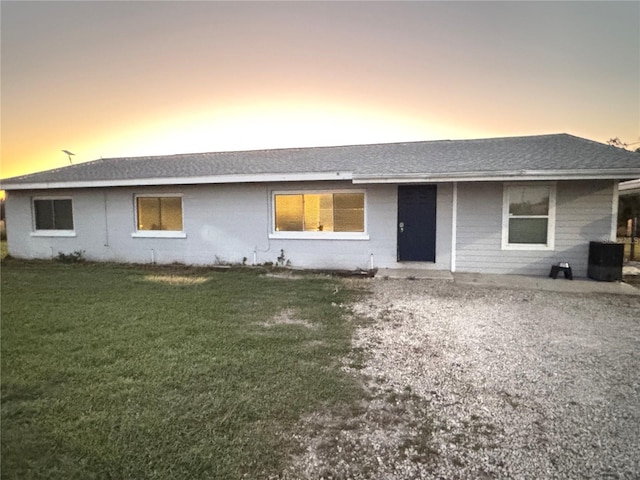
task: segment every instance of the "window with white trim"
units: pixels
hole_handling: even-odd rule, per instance
[[[281,192],[273,195],[274,227],[274,232],[317,232],[319,236],[326,232],[353,233],[365,233],[365,192]]]
[[[34,227],[35,231],[73,231],[74,227],[72,202],[72,198],[33,198]]]
[[[136,227],[138,232],[153,231],[160,231],[181,232],[183,228],[182,195],[168,195],[164,196],[154,195],[138,195],[136,198]]]
[[[555,205],[555,184],[527,184],[523,185],[507,184],[504,191],[503,218],[503,232],[502,245],[503,249],[538,250],[542,249],[549,250],[554,249]]]

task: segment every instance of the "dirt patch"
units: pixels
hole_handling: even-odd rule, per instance
[[[170,285],[178,286],[199,285],[204,283],[210,280],[206,277],[202,276],[191,276],[169,275],[148,275],[144,277],[144,280],[155,283],[160,283]]]
[[[622,278],[624,282],[635,287],[640,288],[640,275],[626,275]]]
[[[299,280],[304,278],[302,275],[296,274],[289,271],[285,272],[279,272],[275,273],[269,272],[271,273],[265,273],[264,276],[270,278],[284,279],[291,280]]]
[[[299,318],[299,312],[291,309],[286,309],[281,311],[270,319],[259,324],[265,327],[271,327],[279,325],[293,325],[311,329],[316,327],[313,323],[307,320]]]

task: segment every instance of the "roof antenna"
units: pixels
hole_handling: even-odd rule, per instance
[[[73,164],[72,161],[71,156],[75,154],[67,150],[64,150],[63,148],[62,153],[63,151],[66,155],[67,154],[69,161],[71,165]]]

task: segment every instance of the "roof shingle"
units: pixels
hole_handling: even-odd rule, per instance
[[[18,188],[22,185],[55,184],[62,187],[66,183],[74,185],[95,182],[107,183],[128,180],[177,179],[184,178],[211,177],[232,176],[254,176],[280,174],[314,174],[334,172],[349,172],[354,178],[415,177],[426,178],[448,176],[481,175],[488,177],[506,172],[540,172],[629,170],[633,177],[640,176],[640,154],[635,153],[566,134],[469,140],[413,142],[343,146],[204,153],[103,159],[43,172],[2,180],[4,189]]]

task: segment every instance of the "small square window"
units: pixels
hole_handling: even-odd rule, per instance
[[[183,227],[182,202],[182,197],[178,196],[154,197],[156,196],[140,196],[136,198],[137,216],[137,231],[182,231]]]
[[[73,230],[74,226],[73,221],[72,200],[68,198],[63,199],[34,199],[33,204],[35,224],[35,230]]]

